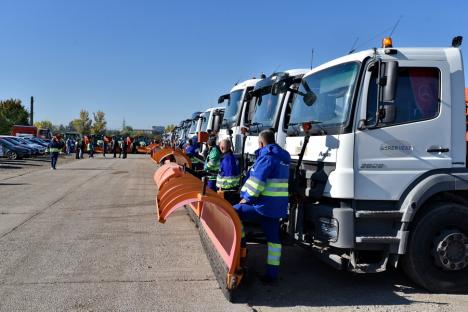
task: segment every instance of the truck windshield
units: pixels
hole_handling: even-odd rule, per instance
[[[207,132],[208,125],[208,121],[210,114],[210,112],[205,112],[203,115],[202,119],[201,132]]]
[[[238,118],[239,113],[241,106],[241,102],[242,98],[243,90],[235,90],[237,91],[233,91],[230,95],[230,98],[226,106],[224,117],[225,123],[223,123],[223,128],[230,128],[234,126]]]
[[[353,62],[335,66],[318,72],[304,78],[298,92],[305,94],[309,88],[314,94],[317,99],[312,103],[305,104],[303,96],[297,96],[294,101],[291,114],[290,124],[293,125],[311,121],[319,123],[321,127],[332,126],[340,126],[344,124],[348,118],[351,99],[359,70],[359,63]]]
[[[271,93],[271,88],[268,88],[263,92],[259,96],[257,100],[255,113],[252,122],[253,127],[251,127],[251,131],[256,131],[261,129],[259,128],[272,128],[274,125],[274,117],[275,119],[278,103],[278,96]]]
[[[198,119],[193,119],[191,122],[190,130],[189,133],[195,133],[197,130]]]

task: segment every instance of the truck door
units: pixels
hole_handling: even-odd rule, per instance
[[[375,127],[362,127],[362,119],[366,120],[365,125],[375,125],[377,102],[377,66],[370,65],[365,75],[357,120],[361,120],[361,126],[356,123],[354,160],[355,182],[355,198],[370,200],[398,200],[410,183],[423,173],[433,169],[452,167],[451,146],[451,130],[450,81],[448,65],[444,62],[428,61],[421,62],[409,61],[399,61],[395,101],[394,99],[395,116],[391,122],[380,123]]]

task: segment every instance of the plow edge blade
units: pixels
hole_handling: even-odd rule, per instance
[[[153,153],[152,158],[157,164],[163,164],[167,161],[174,162],[178,164],[178,165],[185,166],[189,168],[192,168],[192,163],[190,159],[182,150],[165,147],[159,150],[158,150]]]
[[[197,223],[202,243],[218,282],[223,292],[228,300],[234,301],[234,291],[240,283],[243,277],[243,271],[240,265],[240,256],[241,222],[236,212],[228,201],[222,198],[214,191],[207,189],[205,194],[202,194],[202,185],[201,181],[189,174],[183,172],[183,176],[173,176],[163,184],[159,190],[156,201],[158,221],[164,223],[173,212],[180,208],[186,207],[192,210],[195,218],[197,218]],[[167,171],[168,167],[161,167],[162,171]]]

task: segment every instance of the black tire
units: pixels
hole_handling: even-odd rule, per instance
[[[17,153],[13,151],[8,151],[7,154],[7,158],[10,160],[17,160],[19,158]]]
[[[418,285],[432,292],[443,293],[462,293],[468,291],[468,267],[455,271],[444,270],[436,264],[435,258],[433,254],[434,245],[434,238],[438,237],[443,230],[455,228],[468,236],[468,208],[462,205],[451,202],[434,202],[422,208],[427,211],[422,215],[417,218],[411,231],[406,253],[402,260],[402,266],[406,274]]]

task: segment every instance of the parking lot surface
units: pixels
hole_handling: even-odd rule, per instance
[[[260,271],[264,263],[265,247],[261,245],[250,245],[249,265],[251,276],[242,287],[243,301],[237,304],[227,302],[219,288],[203,250],[197,231],[184,210],[178,211],[164,225],[155,222],[155,188],[152,176],[157,167],[145,156],[130,155],[129,159],[104,159],[99,155],[94,159],[59,159],[58,170],[50,170],[46,161],[0,162],[0,311],[322,311],[468,311],[468,295],[430,294],[416,287],[398,270],[375,275],[355,275],[337,271],[318,261],[306,250],[296,247],[285,247],[279,284],[271,286],[264,285],[254,277],[256,271]]]

